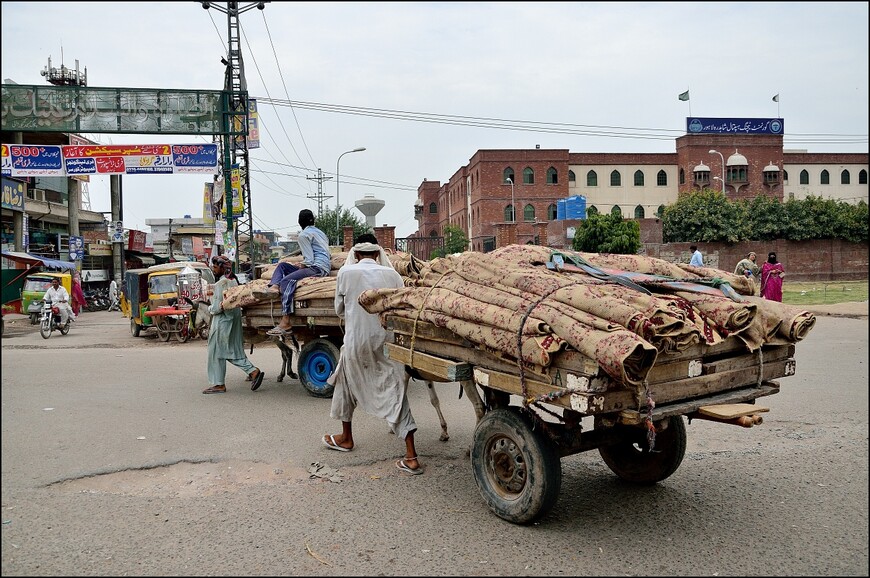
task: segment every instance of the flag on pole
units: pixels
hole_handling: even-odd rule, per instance
[[[777,94],[773,96],[772,101],[778,103],[779,101],[779,94]]]
[[[681,101],[688,101],[690,100],[689,95],[689,91],[687,90],[686,92],[682,93],[677,98]]]

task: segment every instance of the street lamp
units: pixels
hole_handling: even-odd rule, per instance
[[[336,164],[336,246],[341,244],[340,208],[339,201],[339,164],[342,157],[346,154],[365,151],[366,147],[360,147],[347,151],[339,155]]]
[[[511,196],[512,222],[516,222],[516,210],[514,198],[514,185],[513,181],[511,177],[507,177],[506,180],[511,186]]]
[[[717,151],[718,150],[711,149],[708,154],[717,154],[720,156],[722,177],[721,176],[722,193],[725,194],[725,164],[724,157],[721,152]]]

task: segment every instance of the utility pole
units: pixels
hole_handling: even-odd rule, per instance
[[[316,177],[305,177],[308,179],[317,181],[318,190],[316,195],[314,197],[308,196],[308,198],[315,198],[317,201],[317,215],[318,217],[322,216],[323,210],[323,203],[326,198],[323,193],[323,182],[331,179],[333,177],[327,176],[323,176],[322,170],[318,168]]]
[[[250,192],[250,177],[247,138],[249,111],[248,96],[240,45],[239,22],[239,15],[253,8],[264,10],[266,1],[248,3],[241,7],[239,2],[226,2],[226,8],[214,2],[202,2],[202,7],[206,9],[213,8],[227,14],[228,34],[228,54],[220,60],[226,67],[224,90],[226,94],[223,118],[223,159],[221,170],[224,182],[224,189],[227,217],[227,231],[234,240],[236,250],[234,259],[237,271],[239,264],[239,255],[241,251],[240,238],[247,236],[247,251],[250,259],[254,260],[253,217]],[[236,219],[233,213],[233,171],[238,170],[239,197],[245,212]]]

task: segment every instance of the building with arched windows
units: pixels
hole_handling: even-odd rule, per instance
[[[449,224],[466,232],[472,250],[485,252],[507,243],[538,243],[558,247],[569,247],[576,221],[557,219],[559,201],[578,195],[586,199],[586,213],[620,213],[624,218],[643,219],[655,218],[680,195],[703,189],[722,190],[729,199],[750,199],[762,194],[783,200],[815,196],[855,203],[868,200],[868,153],[820,153],[783,149],[783,119],[711,119],[687,118],[687,134],[675,139],[675,153],[575,153],[565,149],[487,149],[478,151],[444,183],[425,180],[419,187],[414,213],[418,223],[417,237],[441,237]]]

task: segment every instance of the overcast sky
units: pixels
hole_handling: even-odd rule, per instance
[[[362,146],[368,150],[341,157],[339,199],[344,207],[369,194],[386,202],[375,224],[396,226],[397,238],[416,231],[413,207],[422,180],[446,182],[478,149],[567,149],[573,152],[675,152],[674,138],[685,133],[686,117],[785,118],[785,148],[824,152],[868,152],[868,2],[710,3],[369,3],[273,2],[241,14],[242,52],[250,97],[259,97],[262,147],[251,151],[254,227],[284,233],[298,231],[297,216],[301,208],[317,209],[317,168],[332,179],[323,182],[326,208],[334,208],[336,161],[343,152]],[[227,39],[227,15],[196,2],[2,2],[2,77],[23,84],[46,84],[40,73],[52,57],[52,66],[87,67],[88,86],[222,90]],[[125,227],[146,230],[145,219],[201,215],[203,175],[131,175],[123,177]],[[211,142],[203,137],[101,134],[88,136],[106,144]],[[109,212],[108,177],[97,177],[88,186],[92,210]],[[268,99],[298,103],[293,106],[271,106]],[[396,118],[406,112],[427,122]],[[690,101],[679,101],[678,95],[689,89]]]

